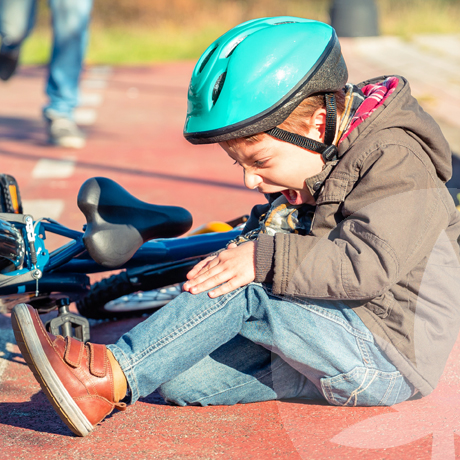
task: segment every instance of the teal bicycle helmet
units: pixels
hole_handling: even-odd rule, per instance
[[[331,146],[335,135],[336,113],[336,103],[332,93],[343,88],[347,81],[348,75],[338,39],[333,28],[324,23],[306,19],[285,16],[252,20],[236,26],[211,44],[197,62],[192,75],[188,92],[188,108],[184,131],[185,139],[194,144],[215,143],[265,132],[280,139],[320,153],[328,160],[336,155],[335,146]],[[327,114],[327,126],[324,144],[277,128],[305,98],[318,93],[325,93]]]

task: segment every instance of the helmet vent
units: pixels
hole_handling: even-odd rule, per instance
[[[282,22],[274,23],[274,25],[279,25],[286,24],[297,23],[297,21],[286,21]]]
[[[217,47],[214,47],[213,49],[209,51],[209,52],[205,57],[202,62],[200,67],[198,73],[201,73],[211,57],[214,53],[216,51]]]
[[[244,37],[241,37],[237,40],[234,42],[232,47],[228,53],[226,57],[228,57],[227,58],[231,56],[237,47],[247,36],[242,36]]]
[[[212,96],[212,100],[214,104],[216,103],[222,90],[225,80],[226,76],[226,72],[224,72],[217,79],[213,89]]]

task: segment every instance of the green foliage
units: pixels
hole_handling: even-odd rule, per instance
[[[394,35],[409,38],[413,35],[418,34],[439,34],[460,33],[460,2],[456,0],[378,0],[381,28],[381,33],[387,35]]]
[[[328,12],[333,0],[126,0],[100,0],[95,2],[89,49],[87,59],[89,63],[114,64],[137,64],[184,59],[196,59],[213,40],[240,22],[258,17],[284,15],[307,17],[328,22]],[[440,33],[459,33],[460,13],[460,0],[375,0],[378,6],[381,34],[398,35],[409,39],[413,34]],[[25,44],[21,58],[24,63],[39,64],[47,62],[50,51],[49,13],[46,0],[40,0],[38,28]]]
[[[33,32],[30,38],[26,40],[22,48],[20,56],[20,62],[26,64],[43,64],[49,61],[51,49],[51,35],[49,31],[45,29],[40,29]]]
[[[187,30],[180,31],[176,28],[164,26],[158,29],[137,28],[122,28],[117,26],[107,29],[97,27],[93,30],[90,49],[88,55],[88,61],[94,63],[117,64],[121,63],[130,64],[177,60],[194,59],[202,53],[206,47],[222,32],[217,28],[210,27],[203,31]]]

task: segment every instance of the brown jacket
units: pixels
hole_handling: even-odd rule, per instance
[[[460,216],[445,185],[451,174],[451,151],[438,126],[411,95],[409,83],[400,76],[396,89],[372,115],[351,132],[339,147],[339,161],[328,163],[320,174],[305,181],[316,198],[317,204],[310,233],[305,236],[281,233],[273,236],[259,235],[256,256],[256,281],[273,283],[274,293],[317,299],[340,300],[352,307],[372,333],[376,341],[399,370],[424,396],[435,388],[458,334],[460,323],[460,271],[458,238],[460,234]],[[382,81],[385,76],[361,83],[358,87]],[[259,206],[254,213],[252,221],[265,209]]]

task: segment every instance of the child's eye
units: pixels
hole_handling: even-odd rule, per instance
[[[254,162],[254,166],[256,167],[260,167],[264,166],[264,164],[269,160],[258,160]]]

